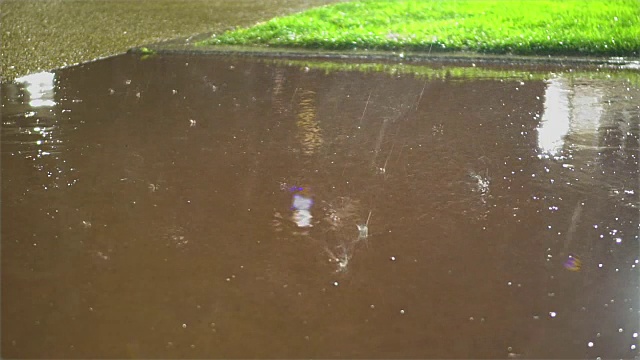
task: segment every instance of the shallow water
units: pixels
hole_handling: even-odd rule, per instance
[[[221,57],[158,56],[145,59],[128,55],[2,84],[2,356],[7,357],[52,358],[238,358],[338,357],[343,358],[630,358],[637,354],[640,303],[638,273],[640,88],[634,81],[618,75],[545,69],[514,74],[507,69],[478,73],[472,67],[455,71],[435,65],[423,74],[326,69],[321,66]]]

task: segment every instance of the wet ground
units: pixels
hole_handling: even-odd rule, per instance
[[[399,64],[374,67],[366,73],[346,67],[221,57],[158,56],[147,58],[125,55],[82,66],[30,76],[2,85],[2,356],[37,358],[548,358],[631,358],[637,354],[640,304],[638,270],[640,86],[636,79],[617,72],[579,72],[566,69],[447,68],[434,64],[417,75]]]
[[[163,40],[189,37],[195,34],[221,32],[235,26],[248,26],[275,16],[282,15],[333,2],[340,0],[270,0],[266,1],[244,0],[95,0],[87,1],[65,0],[2,0],[0,4],[1,39],[0,74],[5,80],[37,71],[52,69],[126,52],[129,48]]]

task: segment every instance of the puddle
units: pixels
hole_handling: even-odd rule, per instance
[[[51,73],[42,73],[2,85],[2,349],[5,357],[87,358],[91,357],[324,358],[631,358],[637,354],[640,303],[638,275],[640,90],[636,73],[539,69],[421,67],[385,64],[362,68],[347,63],[279,62],[221,57],[158,56],[145,59],[127,55]]]

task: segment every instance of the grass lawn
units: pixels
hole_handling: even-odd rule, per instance
[[[198,45],[258,45],[280,47],[295,47],[337,50],[356,49],[416,51],[470,51],[484,53],[535,55],[589,55],[612,56],[640,56],[640,0],[363,0],[315,8],[295,15],[276,18],[249,28],[226,32],[203,41]]]

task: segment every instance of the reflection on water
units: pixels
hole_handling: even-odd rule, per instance
[[[427,358],[631,358],[637,354],[640,305],[638,267],[640,89],[619,76],[584,76],[558,70],[516,77],[513,69],[488,69],[475,78],[472,71],[437,69],[412,73],[364,73],[334,65],[332,71],[233,58],[174,56],[141,59],[122,56],[2,86],[2,352],[3,357],[57,358],[197,358],[246,357]]]
[[[567,134],[569,130],[571,121],[569,97],[569,90],[566,89],[565,80],[556,78],[548,81],[545,93],[545,107],[540,127],[538,129],[538,145],[542,153],[554,156],[561,150],[564,144],[564,138]]]
[[[312,91],[303,89],[299,89],[298,94],[299,98],[298,103],[298,113],[297,111],[298,120],[296,123],[299,129],[298,138],[302,148],[302,153],[306,155],[313,155],[320,147],[323,143],[322,131],[316,117],[315,93]]]
[[[64,132],[73,130],[67,128],[63,130],[61,124],[69,115],[71,109],[65,106],[59,106],[60,99],[56,91],[58,87],[55,73],[42,72],[25,76],[17,79],[11,83],[2,84],[3,100],[2,120],[3,124],[2,138],[3,154],[30,160],[29,165],[34,171],[32,175],[39,177],[41,181],[32,182],[26,187],[20,190],[25,194],[31,191],[46,191],[54,189],[71,187],[77,182],[77,178],[74,174],[75,170],[64,156],[65,143]],[[78,103],[82,100],[74,99],[72,103]]]
[[[55,106],[54,95],[54,90],[55,86],[54,81],[55,77],[53,73],[45,72],[41,72],[22,77],[15,80],[15,83],[22,84],[24,85],[25,96],[29,98],[28,103],[32,108],[45,107],[50,107]]]
[[[304,188],[299,188],[300,193],[293,194],[293,201],[292,208],[294,213],[292,218],[298,227],[312,227],[311,221],[313,217],[310,211],[313,204],[313,198],[306,196],[306,192]]]

